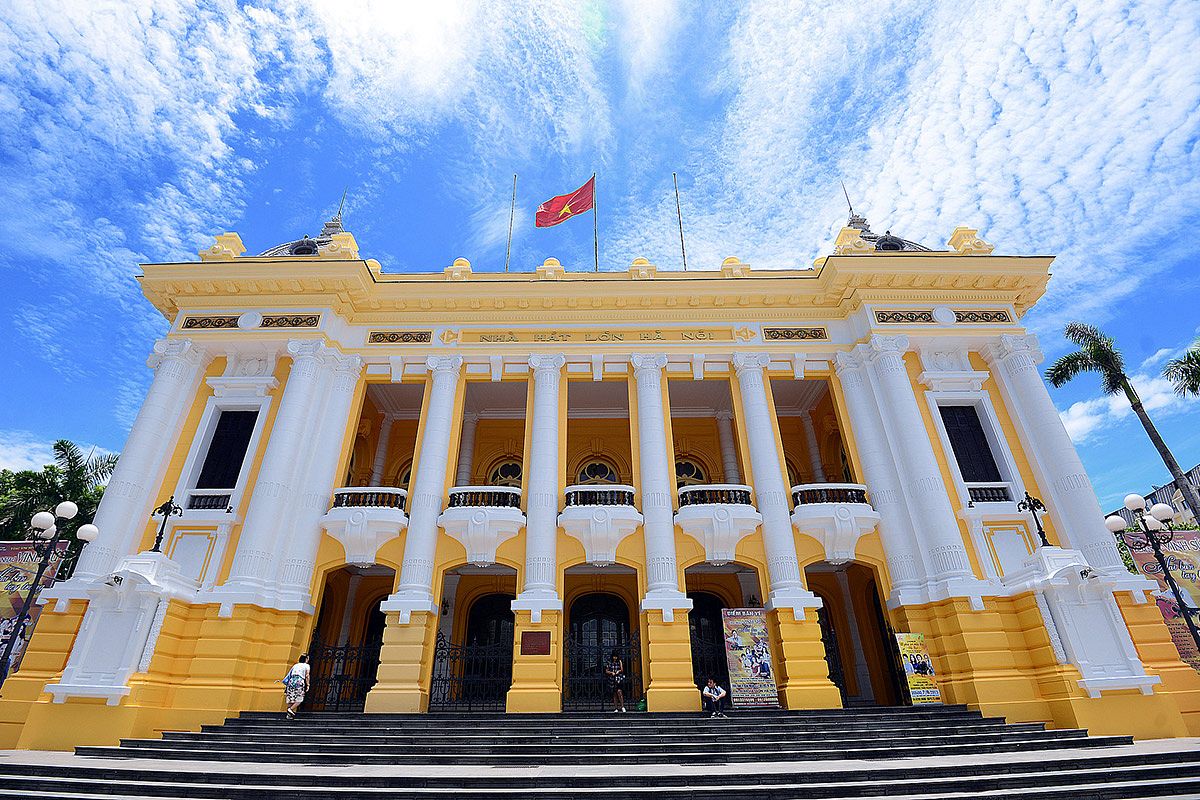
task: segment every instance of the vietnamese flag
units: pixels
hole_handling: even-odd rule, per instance
[[[569,194],[554,197],[540,205],[535,213],[535,227],[550,227],[565,221],[570,218],[593,209],[595,198],[595,174],[585,184],[575,191]]]

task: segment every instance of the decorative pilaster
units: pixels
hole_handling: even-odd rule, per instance
[[[460,440],[459,459],[455,483],[456,486],[465,486],[471,484],[476,431],[479,415],[473,412],[466,412],[463,418],[463,426]]]
[[[770,609],[791,608],[799,620],[804,618],[806,608],[818,608],[821,601],[805,588],[802,581],[792,530],[787,493],[775,435],[775,429],[767,400],[764,371],[770,360],[769,355],[758,353],[736,353],[732,359],[739,384],[758,509],[763,518],[762,526],[771,589],[766,607]]]
[[[984,347],[982,353],[989,363],[1009,409],[1018,421],[1017,429],[1042,491],[1047,492],[1046,503],[1055,527],[1069,546],[1082,552],[1093,567],[1114,574],[1125,574],[1125,569],[1113,537],[1103,525],[1104,517],[1087,474],[1036,366],[1044,359],[1036,338],[1031,335],[1002,335],[994,342]]]
[[[94,521],[100,532],[99,538],[82,551],[72,582],[80,587],[112,571],[123,556],[132,554],[138,545],[150,515],[168,457],[175,443],[188,406],[193,399],[209,356],[203,348],[186,339],[163,339],[156,342],[147,364],[156,371],[154,379],[129,434]]]
[[[928,587],[935,596],[978,596],[979,592],[963,539],[905,365],[903,356],[909,346],[908,337],[873,335],[868,345],[859,347],[860,354],[869,365],[878,389],[878,403],[889,439],[893,442],[900,484],[909,501],[915,529],[918,533],[918,550],[927,556],[926,571],[927,583],[940,585]]]
[[[381,419],[380,430],[369,485],[373,487],[381,486],[386,466],[390,437],[395,419],[391,414],[386,414]]]
[[[514,611],[529,611],[533,623],[540,622],[542,613],[547,610],[562,611],[562,603],[557,592],[557,547],[560,477],[559,451],[560,447],[559,402],[561,375],[566,357],[561,354],[534,354],[529,360],[534,382],[534,393],[527,490],[528,494],[526,521],[526,551],[524,587],[513,605]]]
[[[800,415],[801,422],[804,433],[814,482],[822,483],[827,480],[822,461],[818,442],[811,412],[805,412]]]
[[[433,599],[432,584],[438,529],[437,520],[443,509],[455,399],[463,360],[461,356],[431,356],[426,361],[432,384],[427,405],[424,411],[425,425],[410,504],[410,517],[398,588],[380,607],[384,612],[398,612],[398,624],[407,625],[413,612],[423,611],[436,616],[437,609]]]
[[[692,603],[680,589],[674,533],[674,517],[671,493],[673,462],[666,438],[665,417],[662,389],[662,372],[667,362],[665,354],[635,354],[630,357],[636,383],[637,405],[637,419],[643,527],[647,569],[647,594],[642,603],[642,611],[653,609],[661,611],[666,622],[673,622],[675,610],[690,610]]]
[[[717,411],[715,415],[717,425],[724,477],[723,482],[729,484],[740,484],[741,478],[732,426],[732,411]]]

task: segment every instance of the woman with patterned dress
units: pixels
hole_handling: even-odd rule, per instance
[[[292,666],[282,682],[284,686],[288,719],[296,719],[296,711],[303,701],[309,686],[310,667],[306,654],[301,654],[296,664]]]

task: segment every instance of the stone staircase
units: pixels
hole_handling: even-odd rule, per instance
[[[559,715],[435,714],[415,715],[311,714],[289,722],[281,714],[247,713],[196,733],[167,731],[161,739],[126,740],[118,747],[80,747],[76,755],[11,753],[0,759],[0,797],[85,799],[102,798],[374,798],[392,800],[423,798],[639,798],[705,800],[720,798],[991,798],[1009,800],[1076,798],[1200,798],[1200,747],[1192,740],[1132,744],[1127,737],[1090,737],[1080,730],[1045,730],[1041,724],[1007,724],[958,706],[817,711],[733,712],[727,720],[694,714],[565,714]]]

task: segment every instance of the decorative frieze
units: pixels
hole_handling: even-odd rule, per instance
[[[274,315],[262,315],[259,324],[239,324],[240,315],[198,315],[185,317],[181,326],[182,330],[210,330],[235,329],[247,327],[276,328],[317,328],[320,321],[320,314],[276,314]]]
[[[977,324],[1005,324],[1013,322],[1007,310],[954,310],[956,323]]]
[[[320,320],[320,314],[280,314],[278,315],[264,315],[262,320],[261,327],[266,328],[313,328],[318,327]]]
[[[925,310],[878,310],[874,311],[876,322],[880,324],[934,324],[936,320],[931,309]]]
[[[185,318],[181,327],[186,330],[236,329],[238,325],[238,315],[212,315],[210,316],[189,316]]]
[[[952,310],[942,306],[934,309],[879,309],[874,312],[876,322],[880,324],[1011,324],[1013,320],[1009,312],[1003,309],[974,309]]]
[[[763,332],[764,340],[771,341],[829,340],[827,329],[823,327],[764,327]]]
[[[378,330],[369,332],[367,340],[368,344],[427,344],[432,342],[432,331],[410,330]]]

